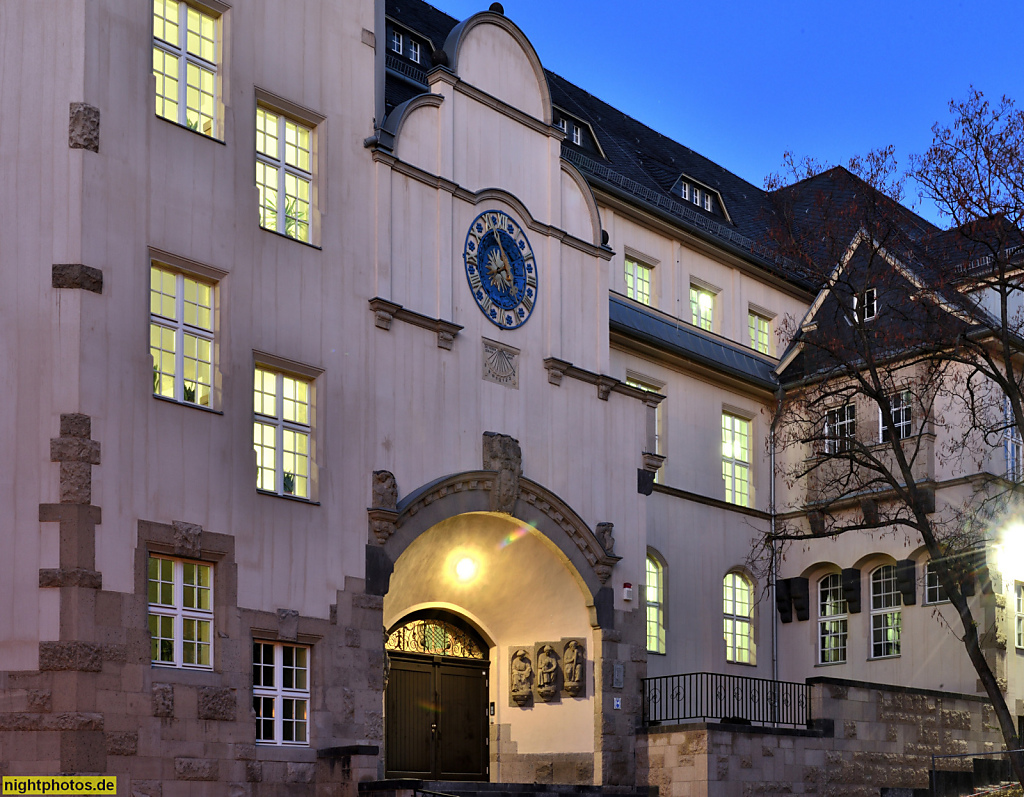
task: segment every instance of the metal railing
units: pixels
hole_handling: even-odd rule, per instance
[[[696,720],[737,721],[743,723],[807,727],[811,721],[810,688],[807,684],[703,672],[643,679],[643,723],[647,725]]]

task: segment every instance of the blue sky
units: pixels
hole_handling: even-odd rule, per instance
[[[949,122],[948,100],[965,98],[972,83],[993,100],[1005,94],[1024,104],[1024,2],[971,0],[861,0],[856,3],[821,0],[670,2],[642,0],[569,3],[549,0],[504,0],[505,13],[530,38],[545,66],[662,133],[676,139],[760,187],[766,174],[779,170],[785,150],[831,163],[846,163],[851,156],[893,143],[900,166],[928,147],[934,122]],[[433,0],[434,6],[460,20],[489,6],[489,0]],[[939,220],[928,206],[915,209],[935,222]]]

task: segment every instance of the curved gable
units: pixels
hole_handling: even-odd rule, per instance
[[[550,94],[546,78],[538,56],[529,41],[516,25],[500,14],[492,12],[481,12],[466,20],[452,30],[444,46],[450,67],[462,80],[535,118],[550,124],[552,120]]]

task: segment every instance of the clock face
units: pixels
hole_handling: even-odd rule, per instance
[[[467,277],[474,300],[487,318],[497,326],[506,329],[514,329],[524,324],[531,314],[537,299],[537,266],[528,239],[519,225],[507,214],[501,211],[492,210],[481,213],[471,224],[465,242],[464,257]]]

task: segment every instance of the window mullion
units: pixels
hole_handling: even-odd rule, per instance
[[[175,317],[174,321],[175,361],[174,396],[176,401],[184,401],[184,280],[183,275],[177,274],[175,278]]]
[[[172,564],[174,604],[174,666],[181,666],[183,662],[183,636],[184,632],[183,601],[183,563],[175,560]]]
[[[275,491],[280,494],[284,494],[284,447],[283,442],[285,425],[284,420],[284,406],[283,383],[284,377],[283,373],[277,373],[275,377],[276,388],[275,409],[276,414],[275,419]]]
[[[283,701],[282,697],[283,679],[283,645],[277,644],[273,646],[274,655],[274,741],[278,744],[283,743]]]

